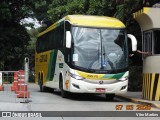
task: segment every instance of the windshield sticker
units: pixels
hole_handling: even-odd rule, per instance
[[[78,54],[73,54],[73,61],[75,61],[73,62],[78,61]]]

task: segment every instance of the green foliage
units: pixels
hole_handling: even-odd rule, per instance
[[[30,9],[34,6],[34,2],[31,0],[1,0],[0,3],[0,20],[5,20],[14,22],[18,22],[22,19],[31,15],[32,13],[32,9]]]
[[[132,17],[132,13],[136,10],[142,8],[142,1],[144,0],[124,0],[124,2],[120,4],[119,3],[116,7],[116,13],[114,14],[114,18],[115,17],[125,22],[127,20],[131,18]]]
[[[140,9],[144,6],[151,6],[157,2],[158,0],[149,1],[147,0],[53,0],[51,4],[48,4],[48,8],[47,15],[48,19],[54,22],[58,20],[67,15],[72,14],[78,14],[97,15],[101,15],[115,17],[119,19],[125,23],[127,27],[128,26],[129,26],[131,21],[133,20],[132,15],[132,13]]]
[[[47,12],[48,14],[48,16],[50,20],[55,22],[56,21],[69,14],[80,14],[84,13],[83,9],[84,9],[83,1],[82,0],[78,0],[70,1],[68,0],[67,2],[63,0],[57,1],[59,0],[55,0],[51,3],[53,4],[50,4]]]
[[[21,66],[23,62],[24,57],[27,50],[28,41],[30,40],[28,33],[27,33],[25,28],[17,23],[3,22],[3,25],[0,25],[0,43],[1,41],[0,48],[1,48],[0,55],[0,61],[5,65],[5,69],[8,70],[10,69],[15,70],[17,68],[21,68]]]
[[[90,0],[89,3],[89,8],[87,12],[87,14],[96,15],[102,15],[109,16],[113,16],[113,14],[115,11],[115,4],[116,6],[115,2],[116,4],[115,0],[98,0],[100,1],[94,0]]]
[[[67,15],[72,14],[79,14],[96,15],[103,15],[112,16],[115,11],[115,1],[111,0],[98,0],[100,1],[94,0],[73,0],[63,1],[65,0],[58,1],[54,0],[52,3],[52,4],[49,5],[47,13],[48,13],[48,17],[50,20],[55,22],[56,21]]]
[[[47,20],[47,12],[49,4],[53,1],[51,0],[39,0],[35,2],[35,6],[33,10],[34,14],[35,17],[40,21]]]
[[[1,70],[14,70],[21,69],[23,65],[24,58],[26,55],[28,43],[30,39],[30,38],[25,28],[21,25],[20,24],[20,20],[26,17],[28,17],[32,15],[32,9],[34,6],[34,2],[31,0],[1,0],[0,3],[0,34],[0,48],[1,48],[0,52],[0,56]]]

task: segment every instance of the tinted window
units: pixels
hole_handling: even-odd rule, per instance
[[[60,26],[54,29],[49,32],[48,32],[45,34],[39,37],[36,44],[36,50],[38,53],[47,51],[53,49],[59,49],[63,47],[64,33],[64,24],[61,24]]]

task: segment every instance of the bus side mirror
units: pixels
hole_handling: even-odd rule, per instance
[[[70,31],[66,31],[66,48],[71,48],[71,32]]]
[[[132,34],[127,34],[128,38],[132,39],[131,40],[132,46],[132,51],[137,51],[137,41],[135,37],[136,36],[130,35]]]

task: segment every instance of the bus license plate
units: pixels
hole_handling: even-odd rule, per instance
[[[105,92],[105,88],[96,88],[96,92]]]

